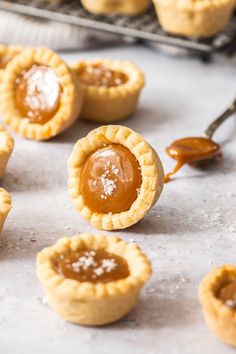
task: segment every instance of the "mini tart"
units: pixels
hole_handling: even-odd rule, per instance
[[[223,30],[229,21],[234,7],[234,0],[176,0],[153,0],[161,25],[165,31],[180,35],[196,37],[209,37],[214,35]]]
[[[98,326],[107,324],[118,320],[127,314],[135,305],[141,289],[151,276],[152,271],[151,266],[148,260],[137,245],[132,243],[127,243],[116,237],[109,237],[102,235],[84,234],[70,238],[62,238],[52,247],[46,248],[39,253],[37,257],[37,273],[40,281],[45,291],[50,306],[62,317],[68,321],[84,325],[94,325]],[[95,283],[87,281],[80,281],[68,278],[58,272],[55,266],[59,257],[61,258],[69,252],[77,252],[81,250],[93,251],[102,250],[122,258],[127,262],[129,273],[128,277],[114,281],[103,283],[102,281]]]
[[[14,146],[14,141],[10,134],[6,131],[4,127],[0,123],[0,178],[2,177],[4,173],[9,159],[13,150]]]
[[[140,93],[144,85],[144,75],[136,65],[128,62],[95,59],[93,60],[87,60],[72,64],[70,66],[80,80],[84,95],[84,100],[80,117],[83,119],[98,122],[102,122],[106,123],[111,122],[120,121],[130,116],[134,111],[137,105]],[[119,85],[111,87],[90,85],[87,84],[81,80],[81,72],[87,68],[92,68],[100,67],[122,75],[126,78],[126,82]]]
[[[200,285],[199,292],[199,298],[201,303],[203,307],[205,318],[209,327],[213,332],[216,336],[229,345],[236,346],[236,309],[233,309],[227,306],[219,299],[217,295],[222,287],[231,282],[236,280],[236,266],[230,265],[226,265],[214,269],[204,278]]]
[[[82,4],[86,10],[92,13],[97,14],[109,14],[132,15],[136,15],[145,11],[147,8],[149,4],[149,0],[98,0],[100,1],[94,0],[81,0]]]
[[[2,188],[0,188],[0,234],[2,230],[6,219],[10,210],[11,210],[12,203],[12,199],[10,194]]]
[[[9,62],[17,55],[21,53],[24,49],[24,47],[20,46],[16,46],[12,45],[8,46],[0,45],[0,82],[3,74],[3,72]]]
[[[29,49],[16,56],[7,66],[3,74],[0,92],[0,106],[4,122],[16,132],[25,138],[37,140],[44,140],[49,139],[59,134],[72,124],[78,116],[82,103],[82,98],[78,82],[76,78],[67,66],[57,54],[50,50],[45,48]],[[37,114],[37,110],[32,108],[36,101],[32,101],[35,97],[34,91],[30,91],[32,87],[36,91],[39,86],[32,75],[29,87],[26,82],[27,96],[17,102],[17,91],[21,85],[16,81],[24,75],[28,76],[33,69],[33,76],[39,69],[47,73],[43,76],[43,80],[48,80],[53,78],[51,91],[55,89],[55,82],[58,86],[57,99],[57,105],[50,117],[46,122],[30,121],[29,117],[22,113],[19,107],[19,102],[23,104],[30,101],[31,113]],[[44,81],[42,86],[42,91],[39,91],[39,100],[36,105],[42,108],[44,115],[51,103],[49,103],[55,92],[48,94],[48,90],[50,90],[50,85],[48,81]],[[49,71],[51,77],[47,76]],[[47,91],[43,91],[46,87]]]
[[[100,127],[90,132],[85,138],[78,140],[68,161],[69,184],[69,192],[75,207],[80,213],[84,219],[90,222],[95,228],[107,230],[122,229],[126,228],[136,223],[143,218],[148,211],[152,208],[158,199],[163,189],[164,175],[162,164],[158,156],[151,146],[138,134],[127,127],[112,125]],[[81,190],[81,185],[84,169],[89,157],[94,153],[111,144],[115,144],[120,145],[127,149],[132,156],[136,159],[141,175],[141,181],[136,198],[128,210],[121,212],[108,212],[104,213],[95,211],[86,205],[84,196]]]

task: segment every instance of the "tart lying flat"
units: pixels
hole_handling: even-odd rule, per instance
[[[14,141],[10,134],[6,131],[4,127],[0,123],[0,178],[2,177],[4,173],[9,159],[13,150],[14,146]]]
[[[233,11],[234,5],[234,0],[161,0],[153,0],[154,4],[156,8],[159,20],[163,28],[168,32],[181,35],[197,37],[209,37],[214,35],[223,30],[229,21]]]
[[[155,204],[159,197],[163,188],[164,175],[162,165],[158,156],[151,146],[138,134],[126,127],[113,125],[100,127],[90,132],[85,138],[78,140],[68,161],[69,181],[69,191],[75,207],[85,219],[89,221],[95,228],[109,230],[126,228],[136,223],[143,218],[148,211]]]
[[[26,138],[38,140],[43,140],[51,138],[59,134],[74,122],[78,115],[82,104],[82,98],[79,86],[76,78],[67,66],[57,54],[50,50],[45,48],[35,48],[26,50],[11,60],[4,71],[2,78],[0,97],[1,96],[0,106],[4,122],[16,132]]]
[[[11,209],[12,203],[11,195],[6,191],[2,188],[0,188],[0,234],[2,230],[6,219]]]
[[[37,273],[45,291],[50,306],[61,316],[68,321],[84,325],[102,325],[116,321],[126,315],[135,305],[141,289],[150,277],[152,272],[150,263],[137,245],[132,243],[127,243],[116,237],[109,237],[102,235],[81,234],[83,235],[60,239],[53,247],[46,248],[39,253],[37,257]]]
[[[149,4],[149,0],[94,0],[81,0],[82,4],[85,8],[87,10],[92,13],[99,14],[113,14],[132,15],[136,15],[145,11],[147,8]]]
[[[205,277],[200,285],[199,294],[200,301],[203,307],[205,318],[210,328],[216,336],[220,338],[224,342],[233,346],[236,346],[236,265],[226,265],[214,269]]]
[[[134,111],[137,105],[140,93],[144,85],[144,75],[136,65],[126,62],[108,60],[94,59],[72,64],[70,66],[79,79],[84,93],[84,100],[80,117],[86,120],[101,122],[113,122],[122,120],[130,116]]]

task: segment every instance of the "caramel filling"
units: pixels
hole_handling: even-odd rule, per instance
[[[229,283],[222,288],[220,290],[218,297],[221,301],[223,301],[225,305],[231,308],[236,310],[236,280],[234,281]]]
[[[133,203],[137,198],[142,182],[141,170],[138,162],[133,154],[128,149],[121,145],[117,144],[111,144],[99,149],[90,155],[87,159],[83,168],[81,178],[80,189],[83,196],[84,202],[87,207],[94,212],[103,213],[118,213],[129,210]]]
[[[98,282],[106,283],[126,278],[130,275],[127,261],[123,258],[117,255],[108,252],[103,250],[80,250],[82,251],[71,252],[65,255],[61,255],[59,260],[56,263],[56,268],[58,273],[62,275],[66,278],[74,279],[80,282],[85,282],[100,283]]]
[[[60,103],[61,87],[58,81],[58,78],[54,70],[49,67],[34,64],[30,69],[25,71],[17,78],[15,83],[16,101],[16,105],[22,117],[23,118],[27,118],[30,123],[44,124],[54,117],[58,110]]]
[[[121,72],[112,70],[107,68],[101,64],[101,65],[97,64],[99,65],[90,65],[86,66],[79,70],[79,77],[83,84],[90,86],[98,86],[96,87],[104,86],[109,88],[112,87],[119,86],[125,84],[128,80],[128,79],[127,75]]]
[[[213,158],[220,154],[220,146],[216,143],[208,138],[198,137],[192,137],[180,139],[172,143],[166,150],[169,156],[177,161],[176,165],[172,172],[168,173],[165,177],[165,182],[169,181],[171,176],[177,173],[182,167],[184,165],[188,163],[191,164],[203,163],[204,161],[208,163]]]

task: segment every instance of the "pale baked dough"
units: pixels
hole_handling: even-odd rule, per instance
[[[6,131],[4,127],[0,123],[0,178],[2,177],[4,173],[9,159],[13,150],[14,146],[14,141],[10,134]]]
[[[135,305],[141,289],[151,276],[152,271],[151,266],[148,260],[137,245],[133,243],[127,243],[116,237],[109,237],[102,235],[84,234],[70,238],[61,238],[54,246],[46,248],[39,253],[37,257],[37,273],[40,281],[44,289],[50,306],[61,316],[68,321],[84,325],[94,325],[98,326],[110,323],[118,320],[127,314]],[[130,274],[127,278],[107,283],[100,283],[94,284],[90,282],[81,282],[63,277],[57,273],[54,264],[56,258],[70,250],[74,251],[85,248],[91,250],[95,250],[102,249],[120,256],[124,258],[128,263]]]
[[[0,234],[2,230],[6,219],[10,210],[11,210],[12,202],[11,195],[6,191],[2,188],[0,188]]]
[[[100,127],[90,132],[86,137],[79,140],[75,145],[72,153],[68,161],[69,184],[69,192],[75,207],[80,213],[84,219],[90,222],[95,228],[107,230],[121,229],[126,228],[136,223],[144,217],[148,210],[152,208],[158,199],[163,189],[164,175],[162,164],[158,156],[151,146],[138,134],[132,130],[126,127],[117,125],[109,125]],[[87,158],[91,153],[108,143],[121,144],[130,150],[136,158],[140,165],[142,177],[142,183],[138,197],[129,210],[121,213],[111,214],[105,214],[92,212],[84,203],[83,197],[80,191],[80,179],[84,164]]]
[[[203,280],[200,285],[199,290],[199,295],[200,301],[203,307],[205,318],[210,328],[216,336],[226,343],[236,347],[236,310],[232,309],[225,305],[221,300],[216,297],[219,291],[223,286],[232,281],[236,280],[236,265],[224,265],[224,266],[213,269]]]
[[[82,95],[77,79],[59,56],[52,51],[46,48],[36,48],[26,50],[11,60],[4,71],[0,88],[0,106],[4,122],[13,130],[26,138],[38,140],[44,140],[49,139],[59,134],[72,124],[78,116],[82,105]],[[24,119],[22,119],[21,115],[16,106],[15,101],[15,80],[23,71],[28,69],[34,64],[43,65],[51,67],[55,71],[62,89],[60,100],[60,105],[56,114],[50,121],[42,125],[28,122]]]
[[[132,15],[136,15],[145,11],[147,8],[149,4],[149,0],[81,0],[81,2],[85,9],[92,13],[97,14],[111,14]]]
[[[17,55],[21,53],[25,48],[22,46],[11,45],[7,46],[3,45],[0,45],[0,84],[1,82],[2,76],[5,68],[8,63]]]
[[[128,80],[126,83],[119,86],[107,88],[103,86],[99,87],[95,86],[89,86],[82,83],[81,84],[84,94],[84,99],[80,118],[91,121],[109,123],[123,120],[131,115],[134,111],[137,105],[140,93],[145,83],[142,71],[135,65],[129,62],[125,62],[116,60],[94,59],[71,64],[70,65],[71,69],[79,76],[78,74],[81,69],[89,65],[102,65],[106,68],[126,74]]]
[[[168,32],[181,35],[197,37],[209,37],[214,35],[223,30],[229,21],[234,7],[234,0],[153,0],[154,4],[156,8],[159,20],[163,28]]]

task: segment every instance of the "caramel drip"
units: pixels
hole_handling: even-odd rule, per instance
[[[133,154],[128,149],[121,145],[117,144],[111,144],[97,150],[88,157],[83,168],[81,178],[80,189],[86,206],[94,212],[103,213],[118,213],[129,210],[133,203],[137,198],[142,181],[141,170],[138,162]]]
[[[127,261],[123,258],[117,255],[108,252],[104,250],[80,250],[82,251],[71,252],[61,256],[56,262],[56,268],[57,272],[67,278],[73,279],[82,282],[102,283],[106,283],[126,278],[130,275]]]
[[[61,88],[56,74],[52,68],[44,66],[34,65],[30,69],[23,72],[16,80],[15,86],[16,94],[16,105],[22,117],[27,119],[31,123],[45,124],[54,117],[58,110],[60,103]]]
[[[188,137],[190,138],[185,138],[177,140],[170,145],[166,150],[169,156],[177,161],[175,168],[170,173],[166,174],[165,178],[165,182],[169,182],[170,178],[180,170],[186,163],[197,166],[198,165],[203,164],[204,161],[208,163],[215,157],[220,154],[220,146],[216,143],[208,138],[198,137]]]

